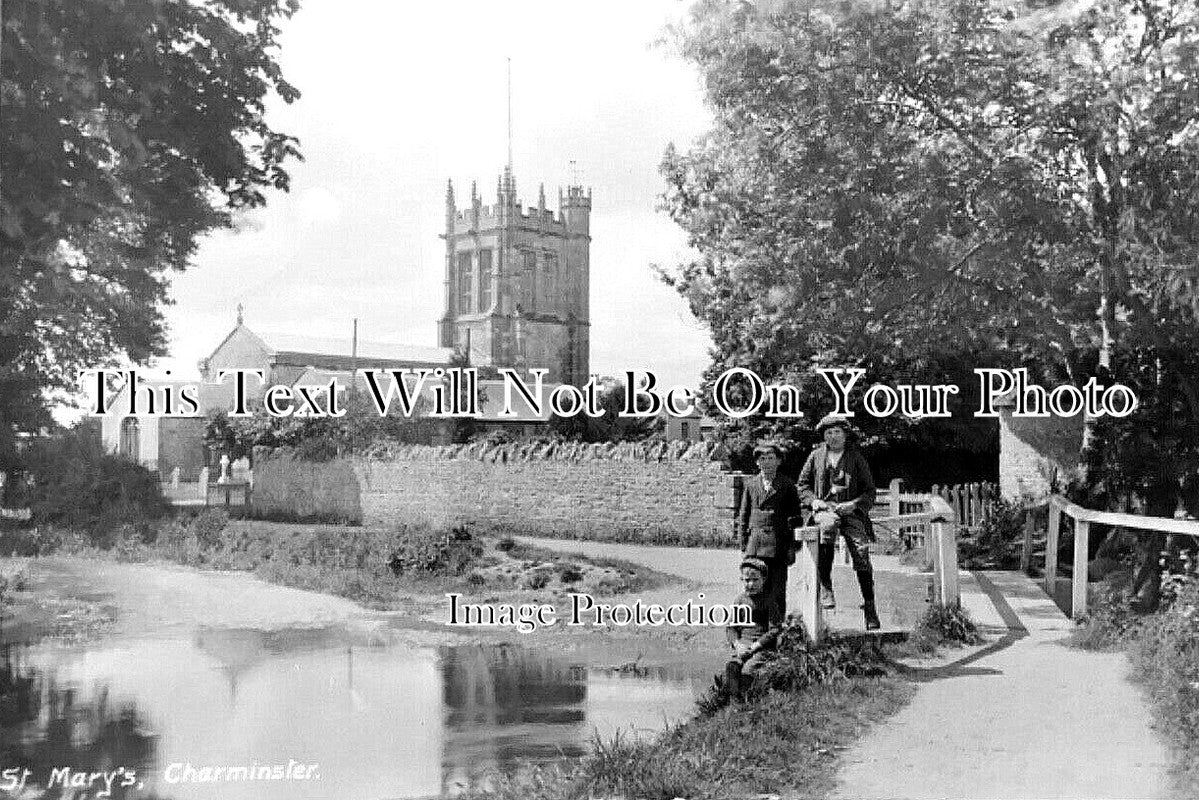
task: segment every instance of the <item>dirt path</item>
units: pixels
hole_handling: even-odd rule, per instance
[[[517,537],[523,542],[559,552],[577,553],[590,558],[614,558],[642,564],[662,573],[682,578],[687,585],[670,587],[642,595],[648,602],[675,602],[683,594],[695,596],[702,592],[707,598],[728,603],[740,593],[738,572],[739,552],[733,549],[700,548],[653,546],[560,539]],[[925,607],[927,575],[921,575],[912,567],[901,564],[897,556],[873,555],[879,611],[885,629],[910,628]],[[837,563],[832,580],[839,597],[837,610],[825,614],[826,621],[834,630],[861,630],[864,624],[856,581],[850,567]],[[798,571],[793,569],[789,575],[789,598],[798,597]]]
[[[837,797],[849,798],[1171,798],[1166,747],[1150,728],[1150,713],[1138,691],[1126,678],[1128,664],[1123,654],[1090,652],[1069,648],[1062,642],[1074,626],[1030,579],[1012,572],[962,573],[963,604],[988,636],[987,644],[922,664],[912,671],[920,686],[913,703],[866,734],[844,757]],[[540,546],[592,556],[627,559],[692,582],[692,591],[735,592],[736,551],[539,539],[527,540]],[[912,571],[882,555],[875,559],[880,582]],[[840,586],[852,580],[841,567],[833,580]]]
[[[1171,798],[1167,773],[1169,754],[1150,728],[1150,715],[1144,700],[1126,678],[1128,665],[1122,654],[1088,652],[1067,647],[1063,642],[1073,625],[1032,581],[1015,572],[984,572],[973,576],[963,572],[963,602],[974,618],[992,631],[992,642],[962,659],[915,673],[923,683],[911,704],[867,734],[844,756],[838,798]]]

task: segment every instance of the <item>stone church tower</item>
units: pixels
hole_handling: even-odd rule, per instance
[[[509,167],[498,181],[495,205],[484,205],[473,184],[468,207],[457,208],[452,182],[446,189],[446,218],[445,311],[439,322],[439,346],[454,348],[468,355],[471,367],[547,368],[547,381],[581,385],[589,379],[589,263],[591,192],[578,185],[559,192],[559,212],[547,209],[543,185],[536,207],[522,208],[517,198],[515,180]]]

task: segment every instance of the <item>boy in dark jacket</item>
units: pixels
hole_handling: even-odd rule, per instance
[[[797,482],[801,502],[812,509],[815,523],[820,529],[820,545],[818,553],[818,573],[826,608],[835,604],[831,579],[835,540],[839,534],[845,541],[862,593],[866,630],[875,630],[881,627],[875,604],[873,574],[868,545],[875,539],[869,513],[875,503],[876,489],[870,469],[864,457],[850,439],[851,432],[848,421],[843,417],[831,414],[824,417],[817,425],[817,432],[825,441],[808,456]]]
[[[773,599],[766,593],[766,583],[769,576],[769,568],[763,560],[751,557],[743,559],[740,568],[743,591],[733,603],[751,608],[749,625],[732,624],[726,628],[726,636],[733,653],[725,668],[725,690],[735,696],[740,695],[753,679],[766,658],[766,654],[775,648],[782,624],[782,618]]]
[[[754,449],[759,473],[745,479],[735,515],[735,524],[740,540],[743,557],[760,559],[767,565],[768,573],[763,592],[775,602],[780,620],[786,618],[786,588],[788,566],[794,562],[796,555],[794,528],[799,521],[801,513],[800,498],[795,484],[789,477],[777,472],[784,453],[778,444],[766,442]]]

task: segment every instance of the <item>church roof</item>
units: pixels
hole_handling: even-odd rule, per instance
[[[351,338],[324,338],[293,334],[255,333],[275,355],[277,361],[311,363],[295,357],[309,356],[341,358],[349,358],[353,350]],[[371,366],[373,362],[398,362],[445,365],[449,363],[454,351],[448,348],[377,342],[358,340],[357,357],[363,368]]]

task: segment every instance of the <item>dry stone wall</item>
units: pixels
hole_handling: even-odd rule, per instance
[[[370,456],[341,459],[325,464],[307,464],[282,455],[259,455],[255,468],[254,506],[299,515],[335,516],[347,509],[358,508],[355,520],[367,525],[423,522],[439,526],[476,523],[508,526],[526,533],[636,541],[668,541],[682,538],[731,539],[731,481],[718,462],[713,446],[702,441],[646,444],[520,443],[502,445],[406,446]]]
[[[301,460],[284,451],[256,450],[254,459],[252,505],[256,513],[268,516],[350,522],[362,521],[361,494],[353,464],[344,459],[320,463]]]

